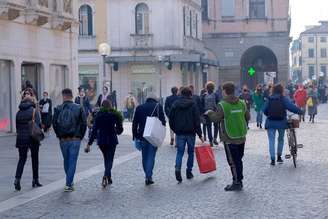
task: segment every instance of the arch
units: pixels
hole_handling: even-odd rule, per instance
[[[264,76],[266,72],[276,72],[276,77],[274,78],[274,82],[277,81],[278,67],[278,62],[276,56],[272,50],[264,46],[253,46],[245,51],[242,56],[240,61],[241,71],[241,85],[247,84],[252,90],[259,83],[263,84],[264,83],[270,83],[266,81]],[[248,71],[252,68],[254,68],[255,74],[251,76]]]
[[[136,34],[149,34],[149,8],[147,4],[143,3],[140,3],[136,5],[135,10],[135,30]]]
[[[90,5],[86,4],[83,4],[79,9],[79,24],[80,22],[79,34],[83,36],[92,36],[93,34],[93,11]]]

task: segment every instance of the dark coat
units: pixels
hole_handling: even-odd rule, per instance
[[[91,145],[96,138],[97,140],[97,144],[100,146],[115,146],[118,144],[118,140],[117,135],[118,135],[122,134],[123,130],[123,128],[122,119],[112,112],[109,112],[102,110],[101,111],[97,113],[92,130],[91,136],[88,144]]]
[[[100,107],[102,106],[102,100],[103,94],[100,94],[98,97],[97,101],[95,106]],[[111,95],[108,95],[106,99],[110,101],[112,104],[112,99]]]
[[[85,114],[87,117],[89,113],[92,113],[92,107],[91,105],[88,97],[84,96],[83,99],[83,109],[85,113]],[[78,95],[75,99],[75,103],[81,105],[81,97],[79,96]]]
[[[52,102],[50,98],[45,99],[47,100],[41,99],[39,102],[40,111],[42,119],[42,124],[48,127],[50,127],[52,122]],[[43,106],[47,103],[49,104],[49,109],[48,113],[43,113],[42,110]]]
[[[194,95],[193,94],[192,99],[195,103],[197,107],[200,114],[204,113],[204,109],[202,104],[200,96],[196,95]]]
[[[170,110],[174,102],[179,98],[178,95],[170,95],[172,96],[168,96],[166,99],[164,107],[166,116],[169,116]]]
[[[64,138],[73,137],[83,139],[86,131],[87,125],[86,117],[84,112],[81,106],[77,104],[75,104],[71,101],[66,101],[61,105],[57,106],[54,110],[53,121],[53,128],[56,134],[56,135],[59,139]],[[74,135],[72,136],[68,136],[60,130],[58,118],[64,107],[68,107],[73,113],[74,117],[76,120],[76,127],[74,127],[75,131]]]
[[[174,103],[170,112],[169,119],[170,126],[173,131],[178,135],[193,135],[198,134],[199,137],[201,137],[202,133],[200,125],[200,114],[197,105],[193,100],[194,99],[190,98],[183,97],[179,99]]]
[[[268,116],[269,104],[270,99],[280,99],[283,101],[284,107],[285,108],[283,113],[284,115],[284,119],[282,120],[271,120],[268,118],[266,119],[265,128],[268,129],[286,129],[288,128],[287,117],[287,110],[297,114],[301,114],[304,112],[303,111],[291,102],[287,97],[275,94],[275,95],[270,96],[268,101],[265,102],[263,109],[264,114],[267,116]]]
[[[17,148],[30,147],[33,145],[38,145],[41,143],[33,141],[31,137],[31,129],[30,124],[32,120],[33,111],[36,107],[35,104],[30,101],[25,100],[21,102],[19,106],[19,110],[16,115],[16,131],[17,129],[16,146]],[[35,116],[35,122],[41,129],[41,124],[39,112],[36,109]]]
[[[133,138],[134,139],[144,140],[143,135],[147,117],[150,117],[154,111],[153,117],[158,117],[161,122],[165,127],[166,123],[162,105],[159,104],[158,109],[158,114],[156,109],[154,112],[155,107],[158,103],[156,100],[148,98],[144,104],[140,105],[136,108],[132,126]]]

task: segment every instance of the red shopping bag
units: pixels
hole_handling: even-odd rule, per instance
[[[214,154],[212,149],[210,145],[201,145],[195,147],[196,156],[200,172],[201,173],[205,174],[216,170],[216,163]]]

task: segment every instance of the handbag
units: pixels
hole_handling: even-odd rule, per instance
[[[211,146],[206,144],[206,145],[195,146],[195,150],[197,161],[199,167],[200,173],[204,174],[207,173],[212,172],[216,170],[216,163],[214,154],[212,149]]]
[[[156,147],[160,147],[163,143],[166,135],[166,129],[165,127],[159,119],[158,117],[153,117],[155,111],[157,108],[157,113],[159,117],[159,104],[157,104],[154,109],[150,117],[147,117],[144,131],[143,136],[144,140],[145,139],[151,144]]]
[[[40,142],[44,139],[44,135],[42,130],[35,122],[35,115],[36,111],[37,110],[33,109],[32,120],[30,123],[31,137],[35,142]]]
[[[313,100],[311,96],[307,101],[307,105],[310,107],[313,107]]]

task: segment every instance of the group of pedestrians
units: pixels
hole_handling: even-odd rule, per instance
[[[285,95],[285,89],[281,84],[271,85],[266,89],[259,84],[253,94],[245,85],[239,95],[233,82],[226,82],[216,90],[214,82],[208,82],[200,96],[195,94],[193,86],[181,87],[182,88],[173,87],[171,96],[167,98],[163,108],[160,100],[153,92],[148,92],[145,103],[137,106],[133,99],[132,133],[132,138],[136,146],[142,152],[142,164],[145,176],[145,185],[154,185],[153,174],[156,159],[157,147],[146,140],[143,136],[145,128],[147,117],[157,117],[164,127],[168,123],[171,131],[170,136],[170,144],[176,146],[176,157],[174,170],[176,179],[180,184],[183,180],[182,173],[182,162],[186,146],[188,156],[186,168],[186,179],[194,178],[193,171],[196,136],[203,143],[208,139],[211,146],[218,144],[218,138],[223,143],[228,163],[231,169],[232,183],[225,187],[225,191],[234,191],[243,189],[243,160],[247,132],[249,128],[248,123],[250,119],[250,108],[254,104],[257,115],[257,126],[262,129],[263,112],[266,116],[265,129],[267,130],[271,165],[275,165],[276,159],[281,164],[285,129],[287,129],[287,110],[303,116],[305,110],[298,104],[305,101],[299,101],[304,94],[302,86],[294,93],[295,101],[299,108]],[[104,159],[104,175],[102,179],[102,186],[106,187],[113,183],[112,170],[119,135],[123,133],[123,115],[116,110],[108,94],[108,88],[104,87],[103,92],[99,97],[97,103],[98,110],[95,114],[83,90],[79,89],[79,94],[73,103],[73,91],[65,88],[62,92],[63,103],[55,108],[52,116],[52,103],[45,91],[39,106],[34,92],[32,88],[25,88],[16,118],[17,136],[16,146],[19,151],[19,159],[15,179],[15,190],[21,190],[20,181],[27,156],[27,152],[31,149],[33,174],[32,187],[38,187],[43,185],[39,182],[38,169],[38,155],[40,143],[32,139],[30,131],[31,121],[41,127],[41,118],[47,121],[47,126],[42,127],[46,130],[52,125],[60,144],[66,177],[65,191],[69,192],[74,191],[74,176],[82,140],[87,130],[87,118],[90,114],[94,117],[89,123],[90,131],[88,144],[84,149],[86,153],[90,152],[92,144],[96,140]],[[308,105],[310,97],[314,103],[315,90],[310,86],[306,96]],[[278,147],[276,153],[275,144],[278,131]]]

